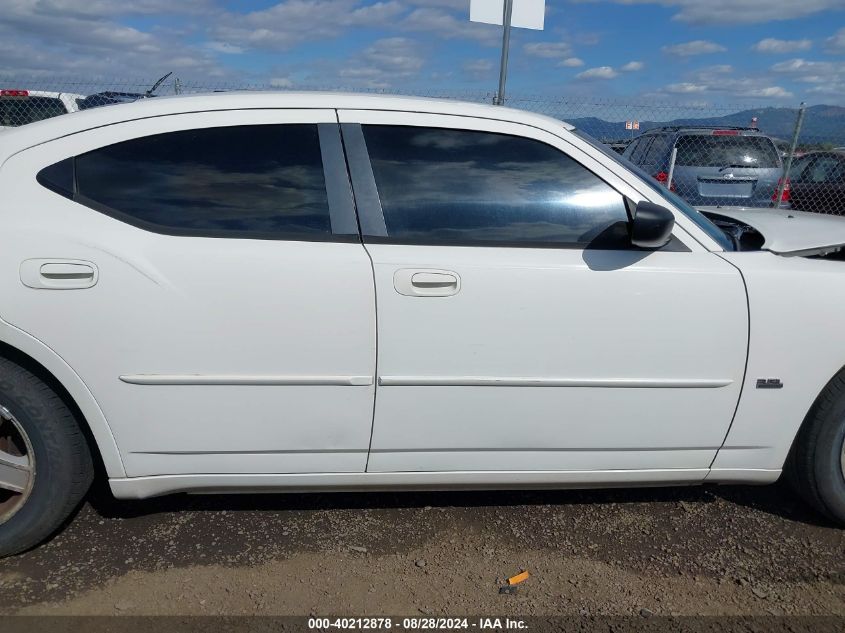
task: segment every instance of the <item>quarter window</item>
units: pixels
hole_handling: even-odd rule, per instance
[[[513,136],[476,131],[396,126],[364,126],[364,133],[383,210],[388,238],[418,243],[539,245],[560,246],[627,247],[627,213],[623,197],[587,169],[557,149],[538,141]]]
[[[76,200],[117,218],[150,230],[166,233],[235,237],[274,237],[290,235],[293,239],[326,236],[332,233],[317,125],[311,124],[237,126],[189,130],[155,135],[115,144],[75,157]]]

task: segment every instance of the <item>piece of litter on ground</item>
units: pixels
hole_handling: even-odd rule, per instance
[[[507,586],[503,586],[499,588],[499,594],[508,594],[512,595],[517,593],[517,586],[513,585],[509,585]]]
[[[512,586],[523,582],[528,579],[529,575],[528,571],[523,571],[507,579],[507,583]]]

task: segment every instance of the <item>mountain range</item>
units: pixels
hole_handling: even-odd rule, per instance
[[[692,125],[715,126],[750,126],[753,117],[757,117],[757,127],[766,134],[779,139],[790,140],[794,131],[798,110],[791,108],[767,108],[745,110],[719,117],[695,118],[681,118],[668,121],[640,121],[640,133],[653,128],[663,126],[685,126]],[[845,146],[845,107],[830,105],[807,106],[799,140],[800,143],[831,143],[837,146]],[[594,117],[584,117],[573,119],[566,119],[569,123],[599,139],[607,141],[630,138],[631,132],[625,129],[625,122],[613,122]]]

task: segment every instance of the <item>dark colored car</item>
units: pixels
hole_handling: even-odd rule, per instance
[[[845,215],[845,151],[827,151],[825,152],[811,152],[795,160],[790,170],[790,181],[791,185],[790,200],[793,209],[804,211]]]
[[[139,99],[147,98],[147,95],[140,93],[105,91],[86,96],[86,97],[77,99],[77,105],[79,110],[83,110],[106,105],[110,105],[133,102]]]
[[[782,158],[772,139],[754,128],[716,128],[700,126],[672,126],[652,129],[633,140],[623,154],[626,158],[646,171],[662,184],[668,182],[673,149],[678,149],[669,187],[693,206],[733,206],[766,207],[772,206],[783,172]]]

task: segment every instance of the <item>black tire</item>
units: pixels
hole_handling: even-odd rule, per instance
[[[0,558],[30,549],[50,536],[71,514],[88,490],[93,478],[93,464],[87,441],[72,413],[57,394],[45,383],[29,371],[6,359],[0,358],[0,403],[15,419],[26,435],[34,453],[35,472],[27,499],[5,522],[0,523]]]
[[[845,527],[845,477],[842,452],[845,445],[845,375],[837,375],[827,386],[810,411],[794,443],[787,466],[787,473],[790,482],[799,494],[813,507],[828,518]]]

